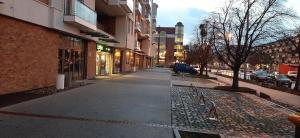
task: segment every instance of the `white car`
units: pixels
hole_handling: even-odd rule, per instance
[[[200,70],[200,66],[196,65],[193,65],[192,67],[199,72]]]
[[[297,73],[299,72],[295,71],[288,71],[287,76],[293,79],[296,79],[297,77]]]

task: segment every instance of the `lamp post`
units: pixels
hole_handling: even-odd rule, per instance
[[[207,35],[207,26],[208,22],[207,20],[204,24],[200,24],[199,29],[200,29],[201,41],[201,47],[199,48],[203,48],[204,44],[204,37],[208,36]],[[208,74],[207,69],[207,63],[205,63],[206,71],[206,76]],[[200,75],[203,75],[201,70]],[[202,67],[200,68],[204,69],[204,67]],[[206,47],[208,46],[207,44]],[[205,54],[207,54],[206,52]],[[207,56],[206,57],[207,59]]]
[[[158,37],[158,44],[157,57],[157,64],[159,64],[160,55],[159,57],[160,53],[160,34],[161,36],[160,32],[161,34],[160,26],[158,30],[157,28],[158,33],[157,31]]]

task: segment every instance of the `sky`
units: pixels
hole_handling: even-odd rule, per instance
[[[176,23],[180,21],[184,24],[184,44],[188,44],[192,37],[194,28],[201,22],[201,20],[208,16],[209,13],[218,9],[222,6],[223,6],[226,0],[154,0],[154,2],[158,4],[157,26],[166,27],[171,27],[175,26]],[[293,8],[300,16],[300,0],[286,0],[286,6],[290,8]]]

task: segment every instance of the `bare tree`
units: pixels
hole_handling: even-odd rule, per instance
[[[281,26],[284,20],[291,17],[295,17],[291,13],[291,11],[284,7],[284,1],[278,0],[230,0],[221,10],[220,12],[214,13],[212,15],[208,20],[210,21],[210,32],[214,37],[213,41],[214,47],[214,51],[221,61],[222,61],[232,69],[234,74],[233,78],[232,87],[233,90],[237,90],[239,86],[238,79],[239,74],[239,70],[241,66],[247,59],[249,55],[252,48],[256,45],[264,41],[273,36],[278,29],[282,29]]]
[[[193,50],[192,55],[194,62],[195,63],[200,65],[200,75],[204,75],[204,70],[206,67],[206,76],[207,74],[207,66],[209,62],[212,58],[212,47],[210,42],[209,41],[211,37],[207,35],[205,28],[205,24],[201,24],[199,27],[195,27],[194,31]],[[200,27],[201,25],[201,29]]]

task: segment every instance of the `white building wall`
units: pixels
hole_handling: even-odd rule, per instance
[[[6,15],[11,17],[32,23],[42,26],[55,29],[58,30],[69,33],[89,39],[93,39],[93,40],[97,41],[97,39],[80,33],[80,30],[75,26],[64,22],[64,5],[63,0],[51,0],[49,1],[49,5],[47,5],[41,2],[34,0],[0,0],[4,3],[0,5],[0,14]]]
[[[26,21],[43,26],[48,27],[49,25],[49,6],[41,2],[33,0],[0,0],[4,3],[2,4],[0,4],[0,14],[6,15],[12,17],[22,20]]]

